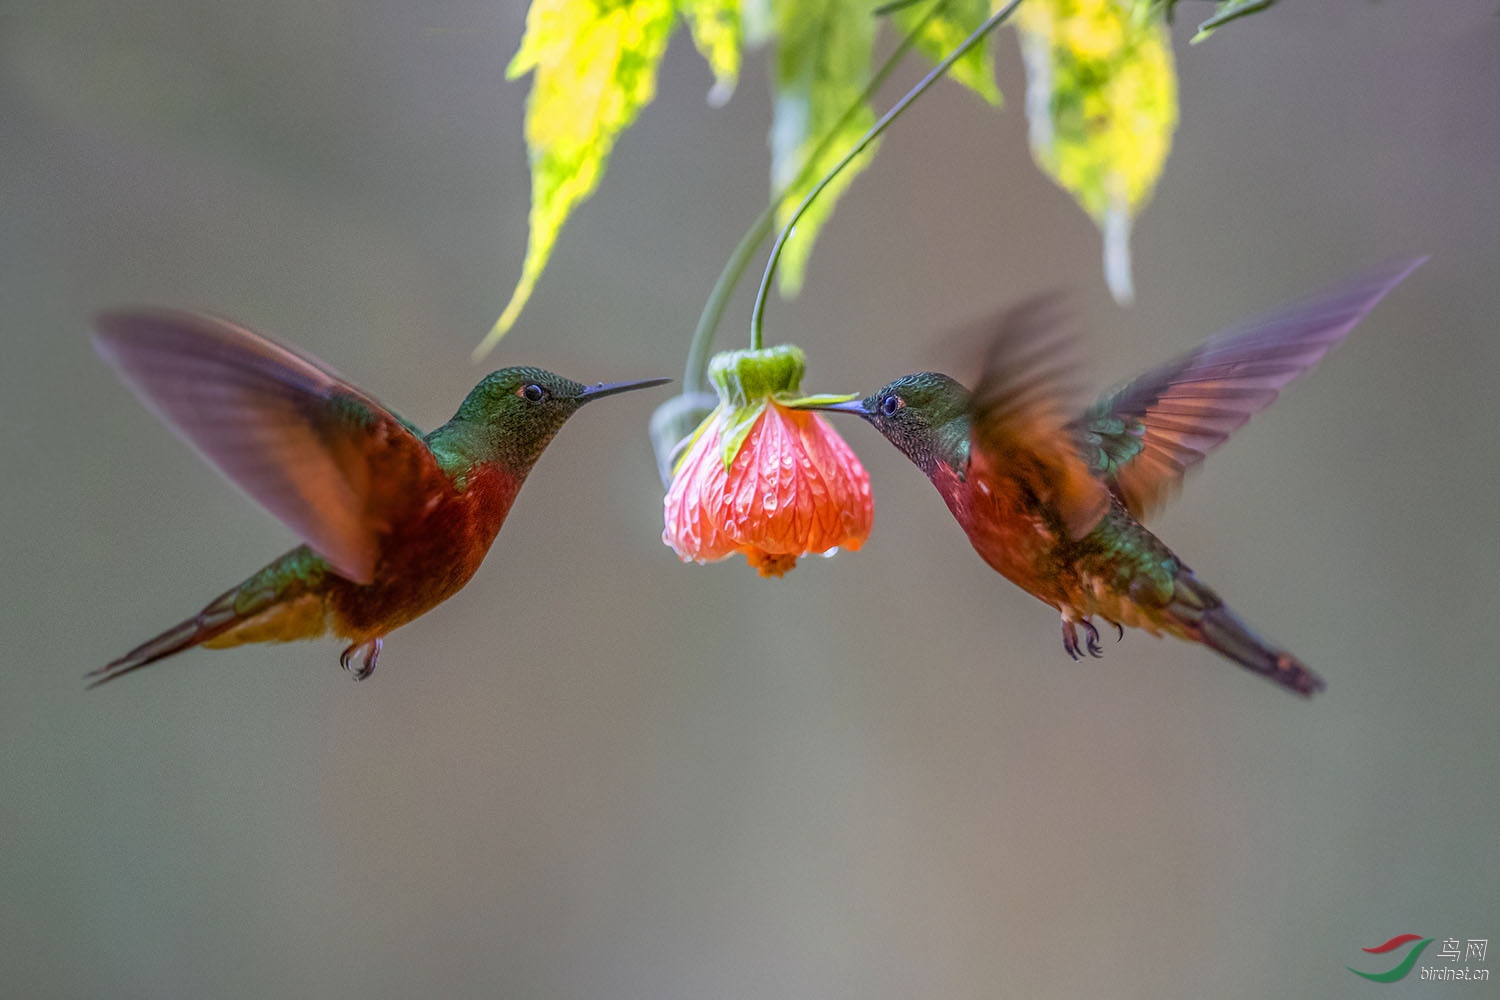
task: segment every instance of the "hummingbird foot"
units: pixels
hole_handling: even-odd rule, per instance
[[[1076,623],[1064,617],[1061,624],[1061,629],[1063,645],[1066,652],[1076,663],[1080,658]]]
[[[365,680],[373,674],[383,643],[382,637],[376,637],[363,643],[351,645],[343,651],[340,657],[340,664],[345,670],[350,672],[355,681]]]
[[[1091,657],[1098,658],[1102,656],[1103,650],[1098,629],[1088,617],[1074,621],[1064,616],[1061,628],[1064,649],[1075,662],[1081,659],[1081,650],[1086,650]],[[1085,635],[1084,645],[1080,647],[1078,632],[1079,625],[1083,628]]]
[[[1084,618],[1080,622],[1086,633],[1086,648],[1089,655],[1095,658],[1101,657],[1103,651],[1098,630],[1089,618]]]

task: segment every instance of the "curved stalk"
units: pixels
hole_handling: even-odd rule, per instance
[[[971,49],[990,31],[1009,17],[1022,0],[1013,0],[988,18],[938,64],[911,90],[886,112],[805,197],[781,231],[769,257],[752,311],[751,326],[751,350],[762,348],[763,316],[770,285],[783,249],[798,220],[833,179],[959,59]]]
[[[774,228],[775,214],[791,190],[804,181],[808,173],[846,122],[875,94],[909,51],[930,22],[946,5],[946,0],[937,0],[930,10],[897,47],[872,76],[869,83],[829,129],[809,155],[795,179],[773,195],[769,203],[740,240],[718,277],[698,321],[689,349],[683,379],[683,394],[687,395],[703,391],[703,380],[714,337],[733,293],[744,273],[754,252]],[[876,14],[888,13],[887,8],[880,8]]]

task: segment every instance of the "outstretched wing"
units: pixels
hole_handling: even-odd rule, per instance
[[[1275,400],[1284,386],[1316,365],[1385,295],[1427,258],[1392,263],[1268,316],[1214,336],[1193,351],[1110,391],[1073,423],[1072,431],[1091,467],[1122,500],[1133,515],[1144,520],[1175,492],[1187,472],[1254,415]]]
[[[105,313],[96,318],[95,346],[143,402],[223,474],[296,532],[342,576],[359,583],[372,582],[381,537],[425,486],[441,475],[433,455],[412,427],[319,362],[236,324],[204,315],[164,310],[134,310]]]
[[[1050,295],[1031,298],[1003,312],[986,346],[980,376],[971,395],[972,443],[970,462],[992,462],[991,474],[1001,474],[1023,481],[1033,495],[1061,517],[1071,537],[1078,539],[1090,532],[1109,507],[1109,494],[1079,455],[1069,421],[1072,374],[1076,369],[1076,351],[1064,328],[1060,297]]]

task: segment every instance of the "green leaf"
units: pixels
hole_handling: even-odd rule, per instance
[[[595,191],[617,137],[654,97],[657,69],[675,21],[673,0],[533,0],[520,49],[507,70],[512,79],[534,71],[526,118],[526,131],[533,187],[528,244],[522,275],[502,315],[475,351],[476,357],[488,353],[514,322],[546,264],[559,231],[572,209]]]
[[[846,403],[862,398],[862,393],[836,394],[825,393],[805,396],[791,396],[787,394],[778,395],[775,400],[782,406],[789,409],[812,408],[829,404]]]
[[[807,193],[873,125],[875,116],[867,103],[839,124],[846,110],[858,100],[870,74],[870,61],[877,23],[870,0],[771,0],[778,39],[773,84],[775,95],[771,136],[773,193],[790,184],[790,191],[778,210],[778,223],[784,226]],[[833,210],[840,195],[873,158],[874,144],[848,165],[805,212],[784,249],[779,272],[781,293],[789,297],[800,290],[808,257],[817,234]],[[806,162],[827,131],[838,130],[809,169]]]
[[[1132,15],[1139,23],[1145,23],[1163,20],[1169,25],[1174,23],[1176,5],[1181,0],[1132,0]]]
[[[677,0],[677,5],[690,30],[695,46],[708,62],[716,81],[709,95],[709,104],[718,107],[728,101],[736,86],[740,69],[743,35],[739,0]]]
[[[916,48],[935,63],[941,61],[977,28],[991,12],[988,0],[946,0],[943,7],[917,37]],[[991,35],[951,66],[947,76],[973,90],[992,106],[1001,105],[1001,94],[996,84]],[[910,33],[925,16],[931,4],[906,5],[893,12],[892,19],[902,35]]]
[[[1276,0],[1220,0],[1214,15],[1200,24],[1197,33],[1191,40],[1191,44],[1197,44],[1205,40],[1218,28],[1234,20],[1269,8]]]
[[[726,473],[731,469],[733,464],[754,426],[761,418],[770,404],[768,400],[763,399],[751,405],[721,412],[721,458]]]
[[[1100,227],[1105,237],[1105,277],[1116,299],[1125,303],[1132,297],[1128,240],[1132,220],[1149,200],[1169,152],[1178,114],[1177,87],[1168,30],[1158,19],[1134,17],[1131,4],[1122,0],[1029,0],[1018,8],[1016,19],[1027,70],[1027,110],[1033,156],[1044,171],[1071,194]]]

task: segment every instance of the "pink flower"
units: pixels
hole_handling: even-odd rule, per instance
[[[711,562],[741,551],[762,576],[780,576],[793,567],[800,555],[844,548],[857,551],[869,535],[874,513],[868,475],[851,449],[820,414],[779,405],[797,396],[806,360],[799,348],[784,345],[766,350],[731,352],[714,357],[708,372],[719,393],[720,404],[698,428],[676,468],[665,501],[664,541],[685,561]]]

